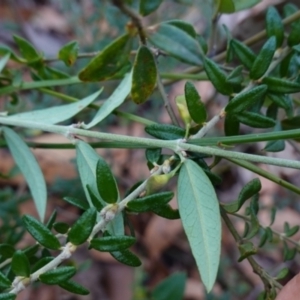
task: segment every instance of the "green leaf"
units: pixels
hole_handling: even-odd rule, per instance
[[[267,98],[268,98],[274,103],[278,106],[284,108],[285,110],[290,108],[289,107],[289,106],[286,100],[286,96],[280,94],[278,95],[279,94],[274,94],[268,93]]]
[[[164,218],[172,220],[179,219],[180,217],[179,210],[177,209],[173,209],[169,204],[165,204],[151,209],[151,211],[159,216],[163,217]]]
[[[254,6],[260,2],[262,1],[260,0],[233,0],[235,8],[235,12],[243,10],[248,9]]]
[[[129,94],[131,89],[131,85],[132,73],[130,72],[131,73],[127,73],[121,82],[118,86],[110,96],[101,106],[94,117],[91,122],[84,126],[87,130],[93,127],[99,123],[103,120],[117,108],[124,102],[126,98]]]
[[[79,198],[69,197],[65,197],[62,199],[69,203],[83,210],[87,210],[89,208],[89,204],[84,200],[78,199]]]
[[[180,139],[184,138],[185,134],[185,130],[183,128],[172,125],[162,124],[153,124],[145,126],[145,130],[148,134],[153,136],[159,139],[168,140],[173,140]]]
[[[17,250],[14,254],[12,258],[11,267],[16,276],[29,277],[30,275],[30,266],[29,261],[27,257],[21,250]]]
[[[224,127],[225,135],[228,136],[232,136],[239,135],[240,123],[236,117],[235,115],[227,114],[226,114],[224,122]]]
[[[265,77],[262,81],[262,83],[266,84],[268,86],[268,90],[269,92],[278,93],[295,93],[300,92],[300,84],[296,82],[293,82],[288,80],[275,77]]]
[[[8,53],[0,59],[0,75],[1,73],[5,67],[10,58],[10,53]]]
[[[188,34],[193,38],[196,38],[197,36],[197,34],[192,24],[189,23],[179,19],[172,19],[174,20],[170,20],[163,23],[168,24],[169,24],[174,26],[182,30]]]
[[[299,44],[300,42],[300,38],[299,34],[300,28],[300,22],[298,19],[297,21],[292,23],[291,26],[291,30],[288,37],[287,42],[288,46],[291,47],[292,47]]]
[[[261,49],[254,62],[250,70],[250,78],[254,79],[256,80],[260,78],[265,74],[269,67],[273,59],[276,49],[276,37],[272,35],[265,43]]]
[[[132,81],[131,96],[133,101],[137,104],[141,104],[145,102],[151,95],[155,87],[157,78],[157,71],[155,59],[151,51],[148,47],[142,45],[139,49],[134,61],[133,70]]]
[[[41,57],[39,53],[36,50],[33,45],[26,40],[19,36],[15,35],[13,37],[22,55],[27,61],[31,62],[39,60]]]
[[[51,230],[56,219],[57,215],[57,211],[55,210],[54,210],[48,220],[46,224],[46,227],[50,230]]]
[[[153,290],[151,294],[153,299],[158,300],[182,300],[184,297],[184,293],[187,277],[185,273],[180,272],[171,275],[159,283]]]
[[[135,212],[141,212],[150,211],[156,208],[164,205],[171,201],[171,200],[174,196],[174,192],[163,192],[161,193],[153,194],[145,197],[132,200],[127,204],[127,208]]]
[[[0,296],[0,300],[15,300],[17,296],[16,294],[10,293],[1,293]]]
[[[44,257],[38,260],[36,264],[32,267],[31,272],[32,273],[36,272],[37,271],[49,263],[54,259],[54,257],[48,256],[46,257]]]
[[[145,153],[147,161],[153,163],[151,164],[156,163],[157,163],[160,158],[162,149],[160,148],[149,148],[147,149],[146,149]]]
[[[256,58],[256,56],[252,50],[247,46],[239,41],[234,39],[232,39],[230,43],[234,52],[240,61],[246,68],[250,70]]]
[[[47,195],[46,186],[42,172],[34,156],[31,151],[18,134],[11,129],[7,127],[1,127],[6,141],[10,151],[17,165],[23,174],[31,192],[38,213],[41,220],[44,221],[47,199]]]
[[[95,224],[97,215],[96,209],[93,207],[91,207],[83,213],[79,219],[77,220],[68,233],[68,238],[71,243],[75,245],[79,245],[83,243],[87,240],[91,233]]]
[[[237,94],[234,98],[230,100],[225,109],[226,112],[231,113],[238,113],[244,111],[255,104],[258,101],[265,95],[267,90],[267,86],[265,85],[260,85],[255,87],[250,90]]]
[[[201,168],[196,163],[191,160],[186,160],[180,170],[178,182],[178,200],[179,210],[185,232],[187,236],[194,256],[203,282],[208,292],[211,291],[215,281],[219,265],[221,241],[221,223],[218,200],[214,189],[210,181]]]
[[[276,121],[271,118],[265,116],[261,114],[250,112],[244,111],[246,112],[240,112],[240,113],[236,115],[238,120],[242,123],[251,127],[258,128],[268,128],[273,127],[276,125]]]
[[[58,58],[64,62],[66,66],[70,66],[74,64],[76,61],[79,49],[79,46],[77,41],[72,41],[68,43],[61,48],[58,53]]]
[[[91,247],[99,251],[108,252],[124,250],[130,247],[136,242],[136,238],[135,238],[131,236],[106,236],[104,237],[96,238],[92,239],[90,243]]]
[[[11,281],[1,272],[0,273],[0,289],[6,289],[11,287],[12,285]]]
[[[252,242],[248,242],[238,245],[238,246],[240,252],[240,256],[238,260],[238,262],[240,262],[244,260],[246,258],[257,253],[257,249],[254,246]]]
[[[208,58],[204,58],[204,68],[206,72],[208,77],[218,92],[222,93],[220,94],[228,95],[232,94],[233,90],[232,91],[232,86],[227,84],[226,79],[226,75],[216,63],[212,60]]]
[[[5,259],[10,258],[12,257],[15,251],[14,247],[12,245],[8,244],[1,244],[0,247],[0,257]]]
[[[290,228],[288,223],[286,221],[284,225],[284,230],[285,236],[290,237],[291,237],[297,233],[299,231],[300,227],[299,225],[294,226],[291,228]]]
[[[53,285],[60,284],[68,280],[75,275],[76,271],[76,268],[72,266],[68,266],[64,267],[59,267],[55,269],[50,270],[44,273],[39,276],[40,281],[44,283],[49,285]]]
[[[264,246],[267,241],[268,237],[267,231],[264,231],[262,235],[261,236],[260,241],[258,247],[260,248]]]
[[[117,251],[111,252],[111,255],[119,262],[129,266],[136,267],[140,266],[141,264],[141,262],[139,258],[134,254],[128,250],[123,250],[121,251]]]
[[[202,55],[200,46],[196,40],[192,37],[185,31],[171,24],[165,23],[161,23],[148,29],[147,35],[150,42],[158,48],[162,50],[168,54],[186,63],[194,65],[202,65],[202,61],[201,57]]]
[[[285,278],[288,274],[289,273],[289,269],[286,267],[282,269],[281,269],[277,276],[275,278],[276,280],[280,280]]]
[[[202,124],[206,121],[207,115],[206,110],[204,104],[201,100],[201,98],[196,89],[194,85],[190,82],[186,82],[185,87],[185,96],[187,105],[189,112],[190,115],[194,122],[198,124]]]
[[[251,200],[250,209],[249,208],[250,214],[250,220],[251,228],[247,234],[244,238],[246,239],[250,239],[256,235],[259,231],[260,229],[260,225],[259,221],[257,217],[258,209],[258,201],[259,197],[257,193]]]
[[[247,200],[259,192],[261,188],[261,184],[260,180],[256,178],[252,180],[244,186],[239,194],[238,198],[236,201],[226,204],[222,204],[222,207],[229,213],[234,213],[238,211],[245,202]]]
[[[164,0],[150,0],[152,1],[144,0],[140,0],[139,9],[139,11],[142,16],[146,16],[150,14],[156,10],[157,10],[159,6],[160,6],[163,1]]]
[[[103,89],[102,87],[100,90],[85,98],[81,100],[74,103],[38,110],[16,114],[8,117],[7,118],[14,120],[25,121],[29,121],[46,124],[56,124],[62,122],[71,118],[77,114],[89,105],[96,100],[101,93]]]
[[[103,49],[97,56],[93,58],[87,66],[80,72],[78,76],[80,80],[85,81],[99,81],[106,80],[112,77],[124,67],[128,63],[129,53],[131,49],[131,37],[127,34],[125,34],[115,40],[110,44]]]
[[[219,8],[218,9],[219,13],[231,13],[235,12],[235,8],[234,1],[232,0],[220,0]]]
[[[227,76],[226,81],[229,84],[240,85],[243,81],[243,77],[242,73],[243,69],[243,66],[239,65],[241,66],[238,66]]]
[[[294,259],[295,256],[297,252],[297,249],[296,248],[292,248],[290,249],[287,244],[285,240],[283,243],[284,247],[283,252],[283,256],[285,262],[286,261]]]
[[[283,140],[275,140],[273,141],[268,141],[266,144],[265,148],[262,150],[269,152],[279,152],[284,150],[285,148],[285,141]],[[274,128],[274,132],[277,132],[282,130],[280,122],[277,122],[275,127]]]
[[[56,222],[53,225],[53,229],[54,227],[55,231],[61,234],[65,234],[67,233],[69,229],[69,225],[67,223],[61,222]]]
[[[282,128],[285,130],[294,129],[299,129],[300,115],[297,115],[297,116],[290,118],[285,119],[281,121]]]
[[[75,294],[84,295],[88,295],[90,292],[86,288],[74,281],[70,280],[68,281],[62,282],[58,285],[62,288],[66,290]]]
[[[97,163],[96,170],[96,176],[98,191],[102,199],[107,203],[116,203],[119,199],[119,193],[116,181],[114,177],[108,164],[100,157]]]
[[[98,197],[94,194],[88,184],[86,187],[89,193],[93,206],[93,208],[94,206],[99,213],[103,208],[104,206],[102,203],[100,199],[98,199]]]
[[[61,246],[59,241],[55,235],[44,225],[38,221],[34,218],[28,215],[26,215],[22,217],[23,223],[26,229],[33,237],[33,238],[43,246],[50,249],[56,250],[60,249]]]
[[[267,10],[266,17],[266,28],[268,37],[275,36],[276,38],[277,44],[277,48],[278,48],[282,45],[284,38],[284,27],[282,23],[282,20],[279,14],[277,9],[273,6],[269,6]]]

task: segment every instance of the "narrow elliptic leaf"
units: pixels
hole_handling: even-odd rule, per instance
[[[79,74],[79,79],[83,81],[98,81],[105,80],[113,76],[123,68],[128,61],[130,49],[130,36],[127,34],[125,34],[120,37],[104,48],[97,56],[92,59],[89,63]]]
[[[141,104],[145,102],[151,95],[155,87],[157,78],[157,69],[155,59],[150,49],[145,46],[141,46],[139,49],[134,62],[133,69],[132,81],[131,96],[133,101],[137,104]]]
[[[35,245],[27,247],[28,248],[22,249],[22,250],[25,255],[29,258],[31,258],[37,253],[40,248],[40,245],[36,244]]]
[[[142,16],[146,16],[150,14],[156,10],[157,10],[159,6],[160,6],[163,1],[164,0],[154,0],[150,1],[146,0],[140,0],[139,11]]]
[[[300,84],[297,82],[293,82],[288,80],[275,77],[265,77],[262,82],[268,86],[268,90],[269,92],[278,93],[287,93],[287,94],[291,93],[295,93],[300,92]]]
[[[259,248],[263,247],[266,243],[268,238],[267,231],[264,231],[260,238],[259,244],[258,246]],[[247,222],[246,224],[248,224]]]
[[[226,105],[225,111],[229,113],[238,113],[244,111],[255,104],[258,101],[266,94],[267,90],[267,85],[259,85],[259,86],[252,88],[252,89],[245,92],[242,92],[238,94],[232,99],[230,101],[227,106]]]
[[[12,257],[15,251],[14,247],[12,245],[8,244],[1,244],[0,247],[0,257],[5,259],[10,258]]]
[[[62,282],[58,285],[62,288],[66,290],[75,294],[82,295],[88,295],[90,292],[86,288],[74,281],[70,280],[68,281]]]
[[[77,58],[78,53],[79,49],[79,46],[77,41],[72,41],[68,43],[61,48],[58,53],[58,58],[63,61],[66,65],[66,66],[70,66],[74,64]]]
[[[65,197],[62,199],[69,203],[83,210],[87,210],[89,207],[89,203],[84,200],[72,197]]]
[[[97,213],[95,208],[91,207],[83,213],[79,219],[77,220],[68,233],[68,238],[71,243],[75,245],[79,245],[85,242],[88,238],[91,233],[96,221]]]
[[[8,53],[0,59],[0,75],[1,73],[5,67],[10,58],[10,53]]]
[[[276,38],[275,36],[271,36],[265,43],[261,49],[254,62],[250,70],[250,78],[257,80],[258,79],[262,77],[268,69],[273,59],[276,49]]]
[[[229,213],[234,213],[238,211],[245,202],[247,200],[259,192],[261,188],[261,183],[259,179],[255,178],[249,182],[244,186],[239,194],[238,199],[235,201],[231,203],[226,204],[222,204],[222,207]]]
[[[187,236],[195,259],[203,282],[208,292],[211,290],[215,282],[219,266],[221,242],[221,221],[218,200],[213,186],[203,170],[192,160],[186,160],[180,170],[178,182],[178,202],[179,210],[185,232]]]
[[[67,223],[61,222],[55,222],[53,225],[54,230],[59,233],[61,234],[65,234],[67,233],[69,229],[69,225]]]
[[[240,123],[236,117],[235,115],[231,114],[226,114],[224,122],[224,127],[225,135],[228,136],[232,136],[239,135]]]
[[[160,158],[162,149],[160,148],[148,148],[150,149],[146,149],[145,153],[147,161],[153,163],[151,164],[156,163],[157,163]]]
[[[129,266],[136,267],[140,266],[141,264],[141,262],[139,258],[134,254],[128,250],[126,249],[127,250],[117,251],[111,252],[111,255],[119,262]]]
[[[300,42],[300,37],[299,33],[300,29],[300,22],[298,19],[297,21],[292,23],[291,28],[291,30],[288,37],[287,42],[288,46],[291,47],[292,47],[299,44]]]
[[[21,113],[6,117],[11,119],[29,121],[46,124],[56,124],[64,121],[69,119],[77,114],[94,101],[96,100],[101,93],[103,89],[101,88],[100,90],[85,98],[81,100],[74,103],[53,107],[43,109],[34,111]]]
[[[288,274],[289,273],[289,269],[286,267],[282,269],[281,269],[277,276],[275,278],[276,280],[280,280],[285,278]]]
[[[235,12],[243,10],[250,8],[254,6],[260,2],[262,1],[260,0],[233,0],[235,8]]]
[[[93,248],[99,251],[108,252],[124,250],[130,247],[136,242],[136,238],[135,238],[131,236],[107,236],[103,237],[97,238],[92,239],[90,244],[92,248]]]
[[[0,273],[0,289],[6,289],[11,287],[12,285],[11,281],[1,272]]]
[[[189,23],[181,20],[179,19],[173,19],[175,20],[170,20],[163,23],[168,24],[169,24],[174,26],[184,31],[188,34],[193,38],[196,38],[197,36],[197,34],[192,24]]]
[[[265,148],[263,150],[267,152],[280,152],[284,150],[285,148],[285,141],[283,140],[275,140],[273,141],[268,141],[266,144]],[[274,132],[277,132],[282,130],[282,127],[280,122],[278,121],[276,124],[275,128],[274,126]]]
[[[212,60],[208,58],[204,58],[204,68],[206,72],[208,77],[218,92],[222,93],[220,94],[228,95],[232,94],[233,90],[232,91],[232,86],[227,83],[226,80],[226,75],[220,67]]]
[[[20,52],[25,59],[29,61],[29,62],[38,60],[40,57],[40,55],[33,46],[33,45],[26,40],[19,36],[15,35],[13,36],[14,40],[18,46]]]
[[[196,89],[194,85],[190,82],[186,82],[185,87],[185,96],[187,105],[189,112],[190,115],[194,122],[198,124],[202,124],[206,121],[207,115],[206,110],[204,104],[201,100],[201,98]]]
[[[247,69],[251,69],[252,66],[255,59],[256,59],[256,55],[254,53],[249,47],[237,40],[233,39],[232,39],[230,43],[234,52],[240,61]]]
[[[14,254],[12,258],[11,267],[16,276],[29,277],[30,275],[30,265],[29,261],[27,257],[21,250],[17,250]]]
[[[161,23],[157,25],[150,28],[147,33],[149,41],[158,48],[162,50],[168,54],[186,63],[194,65],[202,65],[202,61],[201,57],[202,55],[200,46],[196,40],[192,37],[185,31],[171,24],[165,23]]]
[[[278,96],[278,94],[274,94],[268,93],[267,98],[268,98],[274,103],[278,106],[283,108],[288,110],[289,106],[284,95],[279,94]]]
[[[93,206],[93,208],[94,206],[99,213],[103,208],[104,206],[100,199],[94,194],[88,184],[86,187],[89,193]]]
[[[175,220],[180,218],[179,210],[177,209],[173,209],[169,204],[165,204],[151,209],[151,211],[161,217],[171,220]]]
[[[284,38],[284,27],[282,23],[282,20],[279,14],[277,9],[273,6],[269,6],[267,10],[266,17],[266,28],[268,37],[275,36],[276,38],[277,44],[277,48],[278,48],[282,45]]]
[[[174,196],[174,192],[163,192],[161,193],[153,194],[145,197],[132,200],[127,204],[127,208],[135,212],[141,212],[150,211],[156,208],[164,205],[171,201],[171,200]]]
[[[185,135],[185,131],[183,128],[172,125],[162,124],[153,124],[145,126],[145,130],[148,134],[153,136],[159,139],[168,140],[182,139]]]
[[[25,227],[28,232],[32,235],[35,240],[43,246],[50,249],[57,250],[61,247],[60,243],[56,236],[44,225],[40,222],[34,218],[28,215],[24,215],[22,219]]]
[[[32,267],[31,272],[32,273],[33,273],[40,269],[44,266],[50,262],[54,259],[54,257],[48,256],[46,257],[44,257],[38,260],[34,266]]]
[[[0,300],[15,300],[17,296],[16,294],[10,293],[1,293],[0,296]]]
[[[48,220],[46,224],[46,227],[50,230],[51,230],[56,219],[57,215],[57,211],[55,210],[54,210]]]
[[[119,194],[117,184],[115,179],[108,164],[101,158],[99,158],[96,168],[96,179],[97,183],[98,191],[102,199],[107,203],[115,203],[117,202],[119,198]]]
[[[256,128],[268,128],[273,127],[276,125],[276,121],[271,118],[265,116],[261,114],[251,112],[243,111],[245,112],[241,112],[236,115],[238,120],[242,123],[251,127]]]
[[[55,269],[50,270],[44,273],[39,276],[40,281],[44,283],[49,285],[53,285],[60,284],[68,280],[75,275],[76,271],[76,268],[71,266],[68,266],[64,267],[59,267]]]
[[[235,12],[235,8],[234,1],[232,0],[220,0],[220,2],[218,10],[219,13],[231,13]]]
[[[259,231],[260,229],[260,225],[259,221],[257,217],[258,209],[258,200],[259,198],[257,193],[251,200],[250,209],[249,208],[250,216],[250,223],[251,227],[248,233],[243,237],[246,239],[250,239],[254,237]],[[257,205],[257,209],[256,207]]]
[[[282,128],[285,130],[298,129],[299,129],[300,119],[300,115],[297,115],[297,116],[290,118],[285,119],[281,121]]]
[[[232,84],[239,85],[243,82],[243,76],[242,74],[243,68],[242,64],[234,69],[233,70],[227,77],[226,80],[228,84]]]
[[[240,256],[238,260],[240,262],[246,258],[257,253],[257,249],[254,246],[252,242],[248,242],[238,245],[239,250],[240,252]]]
[[[124,102],[126,98],[129,94],[131,89],[131,82],[132,72],[128,73],[127,73],[121,82],[118,86],[110,96],[100,107],[96,114],[90,123],[89,123],[84,127],[87,129],[91,128],[99,123],[103,120]]]
[[[159,283],[153,290],[151,294],[153,299],[158,300],[181,300],[184,298],[184,294],[187,277],[185,273],[181,272],[179,272],[171,275]]]
[[[35,205],[41,221],[44,221],[45,214],[47,201],[47,193],[46,186],[43,174],[34,156],[31,151],[22,139],[11,129],[7,127],[1,127],[6,141],[10,151],[17,165],[23,174],[31,192]]]

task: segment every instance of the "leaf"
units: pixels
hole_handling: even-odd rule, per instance
[[[190,82],[186,82],[185,87],[185,96],[187,105],[189,112],[190,115],[194,122],[198,124],[202,124],[206,121],[207,115],[206,110],[204,104],[201,100],[201,98],[196,89],[194,85]]]
[[[196,163],[191,160],[186,160],[180,170],[178,182],[178,200],[179,210],[185,232],[187,236],[195,259],[203,282],[208,292],[212,290],[218,270],[220,256],[221,238],[221,224],[218,200],[214,188],[202,169]]]
[[[66,266],[64,267],[59,267],[55,269],[50,270],[44,273],[39,276],[39,280],[44,283],[50,285],[54,285],[63,283],[63,282],[68,280],[75,275],[76,271],[76,268],[72,266]]]
[[[99,213],[103,208],[104,206],[100,199],[98,199],[98,197],[94,194],[88,184],[86,187],[89,193],[93,206],[93,208],[94,206]]]
[[[204,58],[204,68],[208,77],[214,86],[216,90],[222,94],[227,95],[228,95],[232,94],[233,90],[232,91],[232,86],[227,84],[226,79],[226,75],[216,63],[212,60],[208,58]]]
[[[70,292],[81,295],[88,295],[90,292],[86,288],[74,281],[70,280],[68,281],[62,282],[58,285],[62,288]]]
[[[300,42],[299,29],[300,31],[300,22],[299,20],[297,21],[292,23],[291,26],[291,30],[288,37],[287,42],[288,46],[291,47],[292,47],[299,44]]]
[[[12,54],[8,53],[0,59],[0,75],[1,73],[5,67],[10,58],[10,55]]]
[[[28,215],[26,215],[22,217],[23,223],[26,229],[33,237],[33,238],[43,246],[50,249],[56,250],[60,249],[61,246],[59,241],[55,235],[44,225],[38,221],[34,218]]]
[[[72,41],[68,43],[61,48],[58,53],[58,58],[64,62],[66,66],[70,66],[74,64],[76,61],[79,49],[79,46],[77,41]]]
[[[22,55],[26,60],[30,62],[39,60],[41,57],[40,55],[33,46],[33,45],[26,40],[19,36],[15,35],[13,37]]]
[[[145,102],[151,95],[155,87],[157,78],[157,69],[155,59],[151,51],[148,47],[142,45],[139,49],[134,62],[133,69],[132,81],[131,96],[133,101],[137,104],[141,104]]]
[[[56,222],[53,225],[53,229],[54,227],[55,231],[61,234],[65,234],[67,233],[69,229],[69,225],[67,223],[61,222]]]
[[[282,23],[282,20],[279,14],[277,9],[273,6],[269,6],[266,13],[266,27],[267,35],[268,37],[275,36],[276,38],[277,44],[277,48],[278,48],[282,45],[284,38],[284,27]]]
[[[10,293],[1,293],[0,296],[0,300],[15,300],[17,296],[16,294]]]
[[[62,199],[69,203],[83,210],[87,210],[89,208],[89,204],[86,201],[72,197],[65,197]]]
[[[55,257],[48,256],[46,257],[44,257],[38,260],[34,266],[32,267],[31,272],[32,273],[36,272],[37,271],[43,267],[47,264],[51,262],[54,258]]]
[[[262,1],[260,0],[233,0],[235,8],[235,12],[242,10],[244,10],[250,8],[254,6],[260,2]]]
[[[218,9],[219,13],[231,13],[235,12],[235,8],[234,1],[232,0],[220,0],[219,8]]]
[[[121,251],[117,251],[111,252],[111,255],[118,261],[126,265],[134,267],[137,267],[141,265],[141,262],[139,258],[134,254],[128,250],[123,250]]]
[[[174,20],[170,20],[163,23],[168,24],[169,24],[174,26],[182,30],[192,37],[192,38],[196,38],[197,36],[197,34],[192,24],[189,23],[179,19],[172,19]]]
[[[34,156],[28,147],[20,137],[11,129],[7,127],[1,127],[6,141],[10,151],[17,165],[23,174],[28,185],[31,193],[39,216],[42,221],[44,221],[45,214],[47,201],[47,195],[46,186],[42,172]]]
[[[51,230],[56,219],[57,215],[57,211],[55,210],[54,210],[48,220],[46,224],[46,227],[50,230]]]
[[[275,278],[276,280],[280,280],[285,278],[288,274],[289,273],[289,269],[286,267],[282,269],[281,269],[278,274]]]
[[[236,201],[226,204],[222,204],[222,207],[229,213],[234,213],[238,211],[245,202],[247,200],[259,192],[261,188],[261,183],[259,179],[255,178],[249,182],[244,186],[239,194],[238,198]]]
[[[157,163],[160,158],[162,149],[160,148],[149,148],[147,149],[146,149],[145,153],[147,161],[153,163],[151,164],[156,163]]]
[[[239,66],[238,66],[227,76],[226,81],[227,83],[231,84],[240,85],[243,81],[243,74],[242,76],[243,66],[241,65]]]
[[[98,191],[102,199],[107,203],[116,203],[119,199],[119,193],[116,181],[112,173],[108,164],[100,157],[99,158],[96,168],[96,179],[97,183]]]
[[[16,276],[29,277],[30,275],[30,266],[29,261],[27,257],[21,250],[17,250],[14,254],[12,258],[11,267]]]
[[[143,212],[151,210],[164,205],[171,201],[174,196],[174,192],[162,192],[160,193],[154,194],[144,197],[132,200],[128,202],[127,207],[129,209],[132,211],[137,212]]]
[[[81,100],[74,103],[59,106],[38,110],[16,114],[8,117],[7,118],[20,121],[22,120],[29,121],[46,124],[56,124],[62,122],[71,118],[77,114],[89,105],[96,100],[101,93],[103,89],[102,87],[100,90],[85,98]]]
[[[159,283],[153,290],[151,294],[153,299],[158,300],[182,300],[184,297],[184,292],[187,278],[186,274],[182,272],[178,272],[171,275]]]
[[[150,14],[156,10],[157,10],[159,6],[160,6],[163,1],[164,0],[150,0],[152,1],[144,0],[140,0],[139,11],[142,16],[146,16]]]
[[[282,128],[285,130],[295,129],[299,129],[300,115],[298,115],[291,118],[288,118],[281,121]]]
[[[12,285],[11,281],[1,272],[0,273],[0,289],[6,289],[11,287]]]
[[[131,72],[126,74],[121,82],[108,99],[102,104],[94,117],[91,122],[84,126],[87,130],[93,127],[99,123],[103,120],[117,108],[124,102],[126,98],[129,94],[131,89],[131,80],[132,74]]]
[[[289,106],[286,100],[286,96],[279,94],[280,95],[268,93],[267,97],[274,103],[278,106],[284,108],[285,110],[290,108],[289,107]]]
[[[224,122],[224,127],[225,135],[228,136],[232,136],[239,135],[240,123],[236,117],[235,115],[227,114],[226,114]]]
[[[153,136],[159,139],[168,140],[173,140],[180,139],[184,138],[185,134],[185,130],[183,128],[172,125],[162,124],[153,124],[145,126],[145,130],[148,134]]]
[[[194,65],[202,66],[202,61],[201,57],[202,55],[200,46],[195,39],[183,30],[171,24],[165,23],[161,23],[157,25],[150,28],[147,33],[148,38],[151,43],[168,54],[186,63]]]
[[[266,144],[265,148],[262,150],[269,152],[279,152],[284,150],[285,148],[285,141],[283,140],[276,140],[274,141],[268,141]],[[274,132],[277,132],[282,130],[280,122],[277,122],[275,127],[274,128]]]
[[[265,85],[259,85],[259,86],[252,88],[252,89],[238,94],[232,99],[230,101],[225,108],[225,111],[229,113],[238,113],[244,111],[255,104],[258,101],[265,95],[267,90],[267,86]]]
[[[238,260],[238,262],[240,262],[244,260],[246,258],[257,253],[257,249],[254,246],[252,242],[248,242],[238,245],[238,246],[240,252],[240,256]]]
[[[265,74],[269,67],[273,59],[276,49],[276,37],[272,35],[265,43],[261,49],[254,62],[250,70],[250,78],[254,79],[256,80],[260,78]]]
[[[267,85],[268,86],[268,90],[269,92],[278,93],[284,93],[282,94],[289,93],[295,93],[300,92],[300,84],[296,82],[293,82],[288,80],[275,77],[265,77],[262,81],[262,83]]]
[[[272,119],[261,114],[251,112],[243,111],[245,112],[240,112],[240,113],[236,115],[238,120],[242,123],[251,127],[258,128],[268,128],[273,127],[276,125],[276,121]]]
[[[124,250],[130,247],[136,242],[136,238],[135,238],[131,236],[106,236],[104,237],[96,238],[92,239],[90,243],[91,247],[99,251],[107,252]]]
[[[105,47],[97,56],[93,58],[85,68],[80,72],[78,76],[80,80],[85,81],[99,81],[106,80],[112,77],[124,67],[128,63],[129,53],[131,48],[130,37],[128,34],[124,34]]]
[[[164,218],[172,220],[179,219],[180,217],[179,210],[177,209],[173,209],[169,204],[165,204],[151,209],[151,211],[159,216],[163,217]]]
[[[264,231],[262,235],[261,236],[260,241],[258,247],[260,248],[264,246],[267,241],[268,237],[267,231]]]
[[[0,257],[5,259],[10,258],[12,257],[15,251],[14,247],[12,245],[8,244],[1,244],[0,247]]]
[[[234,39],[232,39],[230,43],[234,52],[240,61],[247,69],[251,69],[252,65],[256,58],[256,56],[252,50],[247,46],[239,41]]]
[[[87,240],[91,233],[95,224],[96,220],[97,213],[95,208],[91,207],[83,213],[79,219],[77,220],[68,233],[68,238],[71,243],[75,245],[79,245],[83,243]]]

